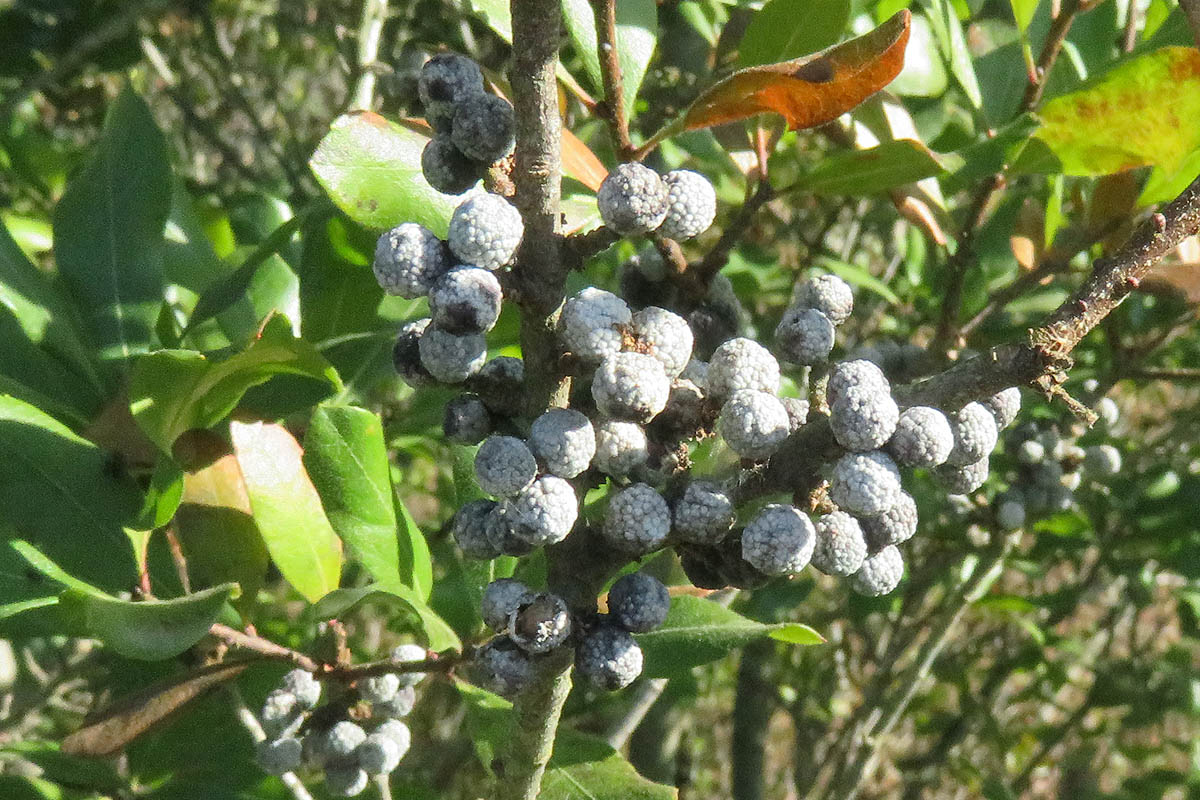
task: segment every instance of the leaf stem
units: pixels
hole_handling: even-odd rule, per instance
[[[634,153],[625,112],[624,88],[617,41],[616,22],[616,0],[593,0],[597,35],[597,48],[604,94],[603,114],[610,131],[610,135],[619,160],[624,161],[630,160]]]

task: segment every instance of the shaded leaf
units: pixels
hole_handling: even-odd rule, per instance
[[[822,159],[815,168],[798,180],[798,186],[819,195],[858,195],[873,194],[943,173],[945,168],[940,158],[919,142],[907,139],[884,143],[868,149],[833,153]]]
[[[696,666],[719,659],[734,649],[756,639],[769,636],[785,642],[800,644],[815,644],[825,641],[815,630],[796,623],[765,624],[747,618],[715,602],[691,596],[682,595],[673,597],[670,611],[664,623],[657,630],[636,636],[645,656],[645,676],[650,677],[668,677],[687,671]]]
[[[171,678],[131,695],[122,698],[101,712],[88,717],[81,728],[66,737],[62,743],[62,752],[73,755],[95,757],[112,756],[195,699],[214,688],[235,679],[250,666],[250,662],[236,662],[205,666]]]
[[[396,519],[387,453],[381,421],[377,415],[364,409],[347,406],[319,406],[313,414],[304,441],[304,464],[320,496],[327,516],[334,529],[371,575],[380,582],[411,582],[400,576]]]
[[[254,519],[273,561],[287,581],[311,603],[338,587],[342,559],[341,544],[324,513],[319,497],[304,468],[299,444],[284,427],[269,423],[243,423],[234,421],[230,425],[230,433],[236,457],[244,479]]]
[[[30,541],[71,574],[108,591],[124,590],[135,584],[137,574],[130,543],[122,529],[134,521],[143,502],[134,483],[116,469],[109,455],[37,408],[12,397],[0,396],[0,529],[9,528],[19,537]]]
[[[1200,147],[1200,128],[1193,123],[1200,115],[1200,51],[1190,47],[1167,47],[1123,62],[1084,89],[1049,100],[1038,114],[1043,124],[1035,137],[1047,146],[1056,160],[1051,164],[1067,175],[1094,176],[1155,164],[1170,174],[1180,169],[1189,156]]]
[[[962,25],[950,0],[926,0],[928,15],[934,33],[950,67],[950,71],[974,107],[979,109],[982,105],[982,94],[965,38]]]
[[[773,112],[784,116],[791,130],[814,127],[836,119],[888,84],[901,70],[909,34],[911,14],[903,9],[873,31],[811,56],[771,65],[748,68],[734,73],[704,92],[685,113],[681,123],[682,129],[689,130],[740,120],[758,113]]]
[[[627,116],[631,116],[639,89],[654,51],[657,35],[657,7],[654,0],[623,0],[616,4],[616,42],[623,86],[623,97]],[[567,31],[575,46],[576,51],[593,86],[598,89],[603,86],[599,57],[594,9],[589,0],[563,0],[563,12]]]
[[[407,221],[419,222],[440,237],[445,237],[451,214],[459,201],[458,197],[437,192],[424,180],[419,159],[428,138],[391,122],[372,112],[363,111],[345,114],[334,121],[309,162],[318,181],[340,209],[357,222],[371,228],[386,229]]]
[[[287,320],[279,315],[269,319],[260,336],[243,351],[220,361],[214,361],[193,350],[162,350],[140,357],[135,364],[130,387],[130,407],[139,426],[165,453],[170,453],[175,442],[186,430],[211,427],[232,412],[248,389],[281,374],[297,375],[325,382],[332,392],[342,389],[340,378],[322,355],[310,343],[295,337]]]
[[[103,360],[120,361],[152,347],[154,326],[163,297],[163,231],[170,204],[170,170],[166,143],[145,102],[126,86],[108,110],[100,143],[88,163],[72,178],[54,213],[54,245],[58,269],[78,301],[89,330]]]
[[[462,646],[461,641],[451,627],[412,589],[401,584],[373,584],[363,587],[339,589],[330,593],[315,605],[313,611],[317,619],[323,620],[341,616],[362,602],[369,600],[387,600],[399,602],[413,612],[419,620],[429,648],[434,651],[459,650]]]
[[[830,46],[837,42],[849,22],[852,4],[849,0],[770,0],[753,16],[738,48],[739,64],[743,66],[754,66],[797,58]]]
[[[947,89],[949,79],[945,64],[939,53],[929,21],[924,14],[916,14],[911,21],[910,40],[907,46],[903,69],[889,86],[889,92],[903,96],[938,97]]]

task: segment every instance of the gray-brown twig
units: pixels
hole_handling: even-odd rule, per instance
[[[624,88],[616,37],[616,0],[594,0],[598,55],[604,92],[603,115],[609,128],[611,138],[619,160],[624,161],[630,160],[633,152],[625,111]]]

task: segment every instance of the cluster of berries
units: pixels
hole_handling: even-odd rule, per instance
[[[366,788],[370,776],[391,774],[411,745],[411,731],[401,719],[410,713],[415,703],[415,686],[425,675],[417,672],[390,672],[361,679],[342,695],[321,705],[322,685],[308,670],[295,669],[285,675],[280,686],[268,694],[259,716],[266,737],[257,747],[257,762],[268,774],[279,775],[305,768],[324,771],[324,784],[332,796],[355,797]],[[424,660],[426,653],[419,645],[399,645],[391,654],[392,661],[399,663]],[[373,724],[369,733],[363,724],[365,720]]]
[[[1016,464],[1008,476],[1008,488],[994,500],[996,520],[1002,529],[1013,530],[1023,527],[1031,518],[1073,509],[1076,504],[1075,492],[1086,481],[1099,484],[1119,474],[1122,463],[1121,453],[1114,445],[1103,443],[1081,447],[1077,440],[1083,432],[1079,427],[1069,426],[1063,432],[1054,424],[1031,422],[1016,428],[1005,443],[1005,449]],[[1100,407],[1106,428],[1115,422],[1115,405],[1106,397]]]
[[[422,68],[418,82],[418,90],[427,120],[435,134],[422,152],[421,165],[425,179],[434,189],[447,194],[460,194],[472,188],[491,164],[509,154],[514,146],[514,113],[512,105],[505,99],[486,92],[481,70],[473,60],[457,54],[444,53],[432,57]]]
[[[538,660],[556,648],[574,646],[576,670],[598,688],[613,691],[628,686],[641,674],[643,662],[642,651],[631,634],[649,632],[663,623],[669,610],[670,600],[666,585],[642,571],[624,575],[614,582],[608,593],[608,614],[572,613],[561,598],[548,593],[536,593],[518,580],[501,579],[488,584],[482,602],[482,615],[489,628],[497,634],[478,651],[472,665],[472,677],[482,686],[502,696],[512,696],[519,692],[536,673]]]
[[[706,177],[693,171],[673,170],[661,176],[652,169],[638,162],[627,162],[619,165],[605,177],[597,194],[598,209],[606,227],[620,236],[631,236],[656,232],[662,236],[679,241],[693,238],[708,229],[716,216],[716,192]]]

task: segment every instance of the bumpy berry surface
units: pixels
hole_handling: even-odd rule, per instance
[[[523,605],[532,601],[535,595],[523,582],[509,578],[503,578],[490,582],[484,591],[481,603],[481,613],[485,624],[495,632],[505,632],[508,628],[509,618]]]
[[[851,587],[860,594],[873,597],[888,594],[898,586],[904,571],[903,560],[899,550],[894,546],[888,546],[866,559],[860,568],[851,578]]]
[[[565,603],[560,597],[546,593],[540,593],[518,607],[518,611],[510,616],[507,632],[514,643],[530,654],[542,654],[562,645],[570,635],[572,630],[572,619]]]
[[[841,576],[851,575],[857,571],[868,554],[867,544],[858,521],[852,516],[844,512],[835,511],[818,517],[814,525],[815,531],[815,545],[811,561],[813,566],[828,575]]]
[[[310,710],[318,704],[321,694],[321,684],[310,671],[302,669],[293,669],[285,675],[282,682],[282,688],[292,694],[296,699],[298,707],[305,710]]]
[[[549,410],[540,416],[532,423],[528,443],[534,455],[546,471],[561,478],[574,478],[588,468],[596,452],[596,434],[590,420],[577,410],[556,408]]]
[[[366,788],[369,782],[369,777],[365,771],[355,763],[347,765],[330,765],[326,767],[324,779],[325,787],[331,795],[339,797],[352,797],[361,794]]]
[[[456,511],[451,523],[451,534],[465,556],[472,559],[489,560],[501,555],[500,543],[493,541],[488,529],[489,517],[497,505],[495,501],[484,499],[478,499],[466,503]]]
[[[394,647],[389,655],[390,659],[395,662],[401,663],[425,660],[427,653],[424,647],[413,643],[406,643]],[[426,677],[426,673],[420,672],[396,672],[402,687],[415,685]]]
[[[627,553],[638,554],[650,552],[662,546],[670,532],[671,518],[669,506],[659,493],[645,483],[637,483],[615,494],[610,501],[602,528],[603,535],[615,546]]]
[[[476,478],[481,489],[490,494],[503,497],[515,495],[533,481],[537,474],[537,461],[525,442],[514,437],[493,435],[482,444],[476,454],[474,465]]]
[[[915,534],[918,522],[918,509],[912,496],[902,491],[894,505],[881,514],[860,517],[859,521],[871,552],[876,552],[888,546],[903,543]]]
[[[421,160],[422,173],[427,183],[441,193],[455,195],[461,194],[472,188],[480,179],[480,166],[462,154],[447,135],[439,134],[430,140],[422,151]]]
[[[790,430],[789,420],[786,409],[776,397],[766,392],[746,389],[734,392],[723,405],[717,425],[718,432],[732,450],[742,457],[750,459],[763,459],[773,454],[787,437]]]
[[[742,535],[742,553],[744,560],[765,574],[774,576],[799,573],[810,562],[815,546],[815,530],[809,518],[790,505],[769,504],[745,528]]]
[[[423,65],[418,82],[418,93],[422,104],[427,105],[432,102],[443,103],[458,103],[467,98],[484,92],[483,76],[477,64],[471,59],[461,55],[452,53],[441,53],[432,57]]]
[[[463,263],[494,271],[507,264],[515,254],[523,235],[523,224],[519,211],[498,194],[480,193],[468,198],[455,209],[449,225],[448,241],[451,251]]]
[[[421,363],[420,348],[419,343],[430,322],[429,318],[409,322],[403,325],[400,330],[393,348],[393,365],[398,375],[413,388],[432,384],[434,379]]]
[[[599,688],[614,691],[629,685],[641,674],[643,663],[643,654],[636,642],[628,632],[613,625],[601,624],[587,634],[576,653],[576,668],[592,683]]]
[[[477,651],[469,669],[472,680],[484,688],[503,697],[513,697],[530,682],[534,674],[534,669],[529,657],[506,636],[497,636]]]
[[[672,170],[661,177],[668,190],[668,211],[657,231],[665,237],[681,241],[695,237],[710,227],[716,215],[716,194],[711,182],[699,173],[687,170]]]
[[[477,94],[457,103],[452,125],[452,139],[454,144],[465,156],[482,164],[490,164],[511,152],[514,142],[514,114],[512,105],[506,99],[490,94]]]
[[[535,547],[553,544],[565,538],[574,526],[578,513],[578,502],[574,490],[568,482],[556,476],[549,475],[538,478],[518,493],[506,506],[506,516],[513,535]]]
[[[335,724],[322,735],[320,747],[326,758],[334,761],[351,756],[366,737],[364,730],[356,724],[347,720],[341,720]]]
[[[444,383],[454,384],[462,382],[481,368],[486,358],[486,338],[479,334],[455,335],[430,326],[421,335],[418,344],[421,365],[432,377]]]
[[[715,350],[709,362],[707,373],[708,392],[716,399],[723,400],[740,389],[752,389],[778,395],[780,380],[779,366],[775,357],[760,344],[748,338],[735,338],[724,343]]]
[[[853,295],[850,286],[844,281],[836,276],[827,274],[812,277],[799,284],[796,291],[796,305],[815,309],[821,312],[836,326],[848,319],[853,309]]]
[[[847,453],[835,463],[830,483],[830,497],[837,506],[844,510],[857,515],[869,515],[882,513],[893,506],[897,501],[902,490],[899,472],[891,458],[879,451],[865,453]]]
[[[1102,444],[1086,448],[1083,463],[1083,467],[1092,478],[1102,479],[1112,477],[1120,472],[1122,464],[1120,451],[1114,445]]]
[[[381,235],[376,244],[373,269],[377,282],[387,293],[411,299],[425,295],[436,280],[451,266],[444,244],[430,231],[417,223],[403,223]]]
[[[499,356],[488,361],[473,375],[468,378],[467,387],[479,396],[489,411],[500,416],[511,417],[520,415],[525,399],[523,362],[520,358],[508,356]]]
[[[659,175],[649,168],[637,162],[627,162],[619,165],[606,176],[597,193],[597,204],[604,224],[619,235],[627,236],[645,233],[657,229],[667,216],[669,202],[669,190]]]
[[[683,494],[675,503],[673,511],[673,523],[676,534],[685,541],[700,544],[715,544],[723,540],[732,527],[735,517],[732,499],[714,483],[703,481],[694,481],[688,485]]]
[[[372,704],[372,716],[383,719],[396,719],[407,716],[414,709],[416,698],[415,691],[412,685],[402,686],[388,701]],[[403,680],[409,676],[406,674],[397,674]]]
[[[851,451],[864,452],[882,447],[892,436],[895,431],[899,417],[899,410],[894,400],[887,393],[856,391],[852,390],[843,393],[831,408],[830,425],[836,439],[842,446]]]
[[[833,348],[835,339],[835,331],[833,323],[819,310],[794,305],[786,311],[775,331],[776,346],[783,359],[792,363],[804,365],[811,365],[824,362]]]
[[[945,462],[953,447],[954,437],[949,421],[941,411],[932,407],[916,406],[901,412],[894,432],[887,446],[888,451],[899,464],[908,467],[932,468]]]
[[[400,681],[397,675],[391,673],[368,677],[359,682],[358,689],[361,697],[369,703],[385,703],[393,699],[400,688]]]
[[[443,417],[443,432],[448,441],[468,445],[475,445],[482,441],[492,430],[492,420],[489,411],[479,396],[472,393],[463,393],[450,400],[446,406]]]
[[[390,773],[398,766],[401,756],[399,748],[396,742],[388,736],[372,732],[356,750],[356,757],[361,768],[371,775],[382,775]]]
[[[793,432],[806,424],[810,409],[810,405],[808,401],[802,398],[790,397],[784,397],[779,399],[783,404],[788,416],[789,422],[789,431]]]
[[[880,368],[873,363],[864,359],[837,362],[832,368],[828,380],[826,392],[827,401],[831,407],[848,391],[855,390],[867,393],[890,393],[890,384]]]
[[[405,723],[395,719],[384,721],[371,735],[378,735],[385,736],[393,741],[396,745],[401,759],[407,753],[411,745],[411,731]]]
[[[658,627],[666,618],[670,605],[670,596],[667,588],[660,580],[642,572],[634,572],[621,577],[613,585],[608,594],[608,609],[612,620],[623,629],[632,633],[644,633]]]
[[[269,693],[261,710],[259,717],[263,728],[269,738],[277,738],[296,730],[303,720],[302,709],[296,695],[286,689],[276,689]]]
[[[950,416],[951,427],[954,434],[954,446],[947,458],[946,463],[957,466],[963,466],[976,462],[985,457],[994,449],[998,438],[998,431],[995,419],[990,411],[980,403],[972,402]]]
[[[500,283],[492,272],[477,267],[461,266],[449,270],[436,281],[429,291],[429,307],[434,326],[451,333],[458,334],[481,333],[491,330],[498,318],[501,310],[502,294]]]
[[[617,420],[603,420],[595,425],[596,446],[592,466],[613,477],[624,477],[646,462],[648,457],[648,443],[644,430],[635,423]]]
[[[952,494],[965,494],[976,491],[985,483],[989,470],[988,457],[986,456],[976,462],[961,466],[952,465],[948,463],[935,468],[935,474],[941,484]]]
[[[992,414],[999,429],[1002,430],[1006,428],[1014,421],[1020,410],[1021,400],[1020,390],[1016,387],[1010,387],[997,393],[982,403]]]
[[[625,301],[610,292],[593,287],[587,287],[566,301],[558,325],[558,332],[566,350],[587,362],[596,362],[621,350],[626,328],[632,321],[632,313]]]
[[[693,334],[685,319],[674,313],[658,307],[650,306],[633,315],[631,329],[638,343],[638,351],[647,353],[661,362],[668,377],[675,378],[681,373],[690,360],[693,347]]]
[[[670,391],[670,380],[663,369],[661,362],[651,356],[639,353],[623,352],[608,356],[601,362],[594,375],[591,390],[598,410],[606,416],[640,422],[646,422],[654,418],[666,405]]]

